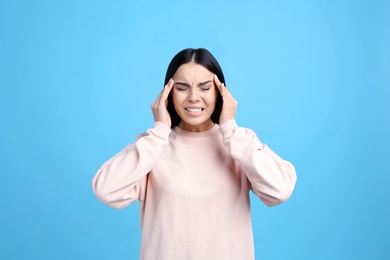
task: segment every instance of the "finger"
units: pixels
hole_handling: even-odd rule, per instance
[[[173,79],[170,79],[166,85],[165,86],[162,93],[162,98],[166,99],[166,97],[167,99],[170,92],[171,94],[171,91],[175,82],[174,83]]]
[[[222,90],[223,83],[220,83],[222,82],[218,79],[217,75],[214,75],[214,82],[220,92],[224,90]]]
[[[161,94],[160,101],[166,106],[168,102],[168,97],[170,92],[171,92],[174,85],[174,83],[173,79],[170,79],[164,88]]]
[[[154,105],[158,106],[159,102],[160,104],[162,99],[163,100],[167,99],[168,96],[173,86],[173,81],[171,78],[166,85],[165,85],[163,89],[159,94],[157,98],[155,100],[152,105]]]
[[[229,92],[227,92],[227,88],[226,88],[224,83],[221,83],[219,89],[221,95],[223,99],[225,99]]]
[[[230,92],[226,87],[224,83],[222,83],[223,88],[222,86],[221,88],[223,93],[220,95],[228,96],[232,96]]]

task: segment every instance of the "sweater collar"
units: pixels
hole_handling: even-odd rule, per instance
[[[191,137],[200,137],[209,136],[213,134],[218,131],[219,127],[219,125],[218,124],[214,124],[214,126],[208,130],[199,132],[193,132],[187,131],[182,129],[177,126],[175,126],[173,130],[178,134],[181,135]]]

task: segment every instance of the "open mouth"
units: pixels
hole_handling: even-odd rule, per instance
[[[191,112],[195,112],[193,113],[200,112],[201,112],[205,109],[203,108],[185,108],[186,111]]]

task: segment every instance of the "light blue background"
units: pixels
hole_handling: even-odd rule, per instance
[[[237,121],[239,125],[254,129],[262,141],[296,166],[298,177],[296,189],[289,201],[278,207],[268,208],[252,195],[252,212],[257,259],[390,259],[390,136],[390,1],[303,1],[122,1],[0,1],[0,153],[1,157],[0,192],[0,259],[138,259],[140,236],[138,202],[119,212],[109,208],[94,198],[90,182],[100,165],[133,140],[135,136],[154,125],[150,105],[162,89],[166,68],[173,55],[187,47],[207,47],[221,63],[230,90],[239,103]]]

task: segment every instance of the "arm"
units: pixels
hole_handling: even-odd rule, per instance
[[[142,199],[146,183],[146,176],[150,171],[161,154],[165,146],[168,142],[168,137],[171,130],[168,126],[157,121],[152,128],[138,138],[135,143],[129,145],[112,158],[103,164],[96,174],[92,181],[93,190],[96,195],[101,201],[114,208],[122,208],[137,200]]]
[[[222,84],[215,75],[214,82],[222,97],[223,101],[223,105],[220,117],[220,129],[223,136],[223,141],[233,158],[239,162],[251,185],[252,190],[266,205],[271,206],[277,205],[288,199],[291,195],[296,183],[296,176],[295,169],[292,164],[282,159],[278,156],[269,148],[260,142],[256,135],[252,130],[238,127],[234,119],[237,106],[237,102],[227,89],[223,82]]]
[[[267,146],[260,141],[252,130],[238,127],[235,120],[230,120],[220,126],[220,130],[223,136],[223,141],[233,158],[238,161],[251,184],[252,191],[268,206],[275,206],[287,200],[291,195],[295,186],[296,180],[296,174],[294,166],[289,162],[282,159],[277,155]]]
[[[134,144],[129,145],[119,153],[105,163],[98,171],[92,181],[93,190],[98,198],[105,203],[114,208],[122,208],[137,200],[143,200],[146,186],[147,175],[153,167],[161,154],[166,144],[168,144],[168,138],[171,131],[171,121],[170,116],[166,108],[168,96],[174,84],[173,80],[170,80],[153,103],[151,107],[154,116],[155,126],[139,137]]]

